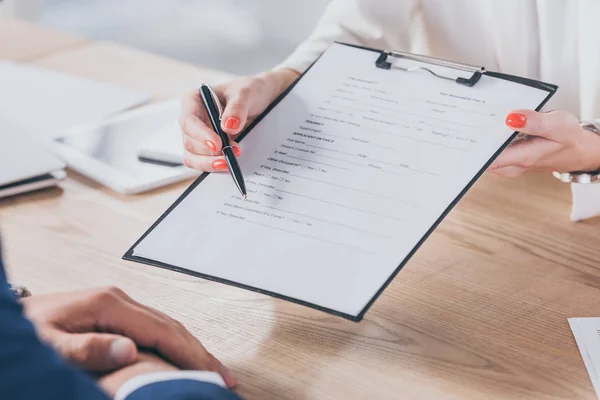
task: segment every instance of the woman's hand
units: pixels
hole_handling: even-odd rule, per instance
[[[247,125],[261,113],[300,75],[292,70],[280,70],[254,76],[237,78],[227,83],[213,88],[224,108],[221,124],[222,129],[234,140]],[[179,121],[181,126],[184,149],[183,161],[186,166],[202,171],[210,172],[227,170],[227,165],[221,153],[222,143],[218,135],[212,130],[208,116],[200,98],[198,90],[193,90],[182,99],[182,113]],[[239,157],[240,151],[238,144],[232,140],[231,144],[234,149],[234,153]]]
[[[528,135],[525,139],[513,143],[499,156],[489,169],[490,172],[503,177],[516,177],[529,170],[554,171],[564,172],[577,171],[592,171],[600,169],[600,136],[580,127],[578,119],[573,115],[565,111],[556,111],[545,113],[539,113],[532,110],[517,110],[510,113],[506,118],[506,124],[512,129]]]

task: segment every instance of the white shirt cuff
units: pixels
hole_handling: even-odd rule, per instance
[[[595,216],[600,214],[600,184],[580,184],[575,183],[571,184],[572,198],[572,204],[571,221],[577,221]]]
[[[223,379],[217,372],[201,371],[168,371],[162,372],[144,374],[130,379],[121,386],[115,395],[114,400],[124,400],[135,391],[147,385],[160,382],[176,380],[194,380],[208,383],[212,383],[222,387],[227,388]]]

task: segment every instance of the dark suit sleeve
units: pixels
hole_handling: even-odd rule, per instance
[[[75,399],[98,400],[109,400],[106,396],[95,384],[92,380],[81,372],[64,363],[53,351],[39,340],[31,323],[23,316],[22,307],[14,298],[8,286],[0,252],[0,399],[27,400],[53,399],[68,400]]]
[[[21,304],[15,300],[8,286],[2,262],[2,255],[0,250],[0,399],[21,400],[109,400],[106,396],[95,384],[91,378],[62,361],[55,352],[39,340],[32,324],[24,317]],[[154,383],[141,387],[127,397],[126,400],[238,400],[241,399],[231,392],[214,384],[186,379],[179,379]]]
[[[195,380],[183,379],[149,384],[138,389],[125,398],[128,400],[168,399],[188,400],[242,400],[236,394],[215,384]]]

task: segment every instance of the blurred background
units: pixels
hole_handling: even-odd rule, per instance
[[[329,0],[99,0],[4,0],[2,14],[28,19],[95,39],[113,41],[196,64],[238,74],[255,73],[272,67],[280,62],[312,31]]]

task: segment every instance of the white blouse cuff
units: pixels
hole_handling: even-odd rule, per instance
[[[317,51],[313,52],[297,51],[290,56],[280,64],[273,68],[274,71],[285,69],[291,69],[296,71],[301,74],[305,72],[321,54]]]
[[[572,198],[572,204],[571,221],[577,221],[593,217],[600,214],[600,184],[582,184],[574,183],[571,184]]]

